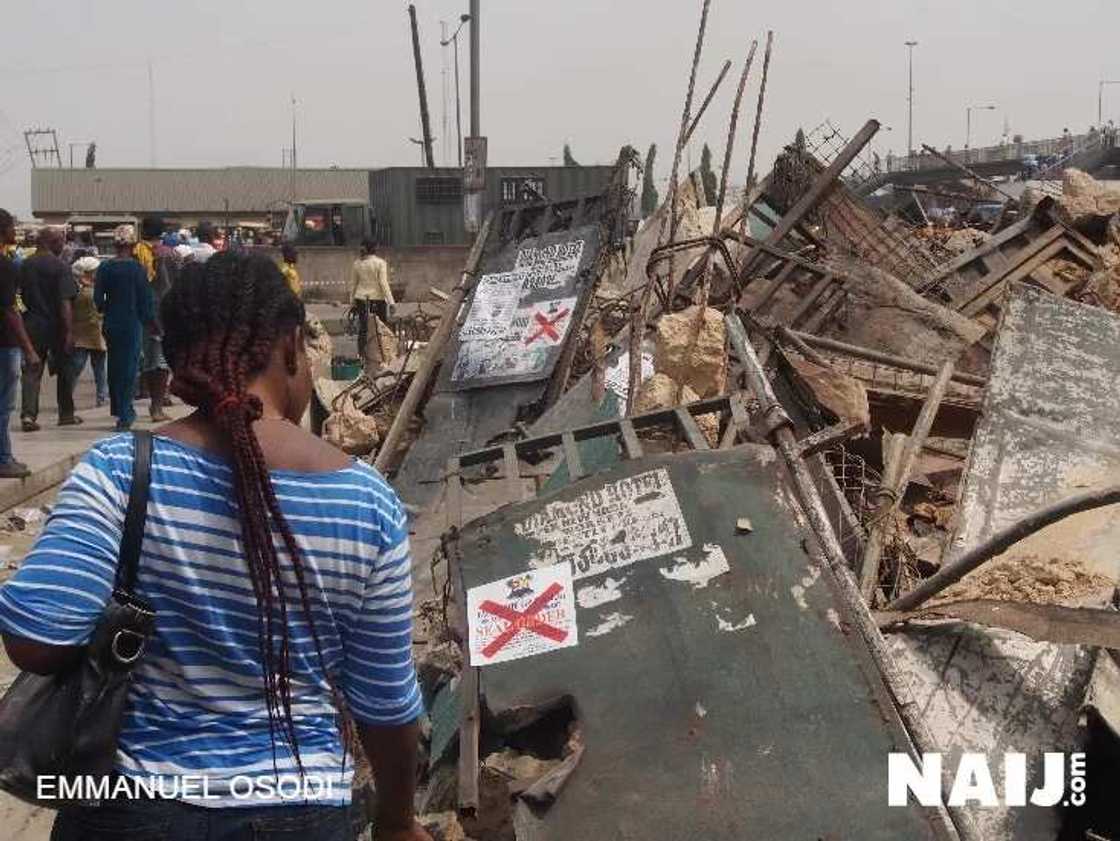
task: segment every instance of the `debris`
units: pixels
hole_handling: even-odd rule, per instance
[[[1057,200],[1058,213],[1063,220],[1073,227],[1083,231],[1099,230],[1108,224],[1106,218],[1120,212],[1120,189],[1100,182],[1079,169],[1066,169],[1062,181],[1062,195]]]
[[[1098,597],[1103,593],[1110,594],[1115,585],[1114,581],[1091,571],[1078,559],[1054,557],[1048,558],[1030,555],[1007,558],[993,562],[965,576],[962,580],[941,592],[930,604],[940,605],[948,602],[986,599],[1004,601],[1018,601],[1039,604],[1063,604],[1073,606],[1084,597]]]
[[[870,426],[870,412],[867,391],[862,383],[852,377],[825,368],[806,360],[791,358],[789,362],[796,375],[797,381],[807,388],[817,403],[833,415],[833,421],[859,425],[866,428]]]
[[[562,764],[560,759],[541,759],[526,753],[522,753],[507,747],[502,751],[490,754],[483,762],[483,768],[494,771],[508,778],[512,795],[530,787],[541,778]]]
[[[990,241],[993,237],[990,233],[972,228],[962,228],[953,231],[949,237],[942,243],[943,247],[955,255],[959,255],[972,250]]]
[[[434,841],[467,841],[467,837],[455,811],[421,815],[417,819],[427,832],[431,834]]]
[[[417,677],[426,695],[433,694],[440,686],[461,673],[463,665],[461,649],[457,643],[449,641],[434,645],[429,645],[416,659]]]
[[[333,342],[322,321],[312,315],[308,315],[304,324],[305,346],[311,367],[313,379],[329,378],[333,356]]]
[[[355,408],[349,399],[338,400],[338,410],[331,413],[323,423],[323,438],[350,455],[366,455],[373,451],[381,439],[381,433],[376,419],[365,414]]]
[[[658,372],[642,383],[635,401],[634,412],[639,414],[652,411],[671,408],[695,402],[700,398],[690,386],[677,383],[668,374]],[[698,427],[711,446],[715,446],[718,440],[719,428],[719,420],[711,415],[701,415],[694,418]]]
[[[736,529],[739,534],[750,534],[753,530],[753,526],[750,519],[745,517],[737,518],[736,525]]]
[[[689,388],[701,399],[725,393],[727,381],[727,363],[725,334],[722,314],[711,306],[702,311],[696,305],[677,313],[664,316],[656,323],[654,365],[656,371]]]

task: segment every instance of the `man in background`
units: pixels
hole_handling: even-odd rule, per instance
[[[38,355],[26,331],[16,300],[20,272],[8,254],[16,240],[15,219],[8,211],[0,209],[0,478],[24,478],[30,475],[29,468],[14,459],[9,429],[11,413],[16,409],[16,395],[20,375],[21,355],[27,363],[41,364]]]
[[[214,243],[217,237],[217,230],[211,222],[203,220],[198,225],[197,234],[198,244],[192,246],[193,258],[194,262],[202,264],[209,260],[217,251]]]
[[[280,269],[291,291],[298,297],[302,298],[302,288],[301,279],[297,267],[298,253],[295,247],[289,243],[284,243],[281,247],[282,260]]]
[[[151,288],[156,324],[159,332],[145,331],[141,347],[141,388],[137,394],[150,397],[150,415],[153,423],[171,420],[164,410],[167,404],[170,373],[162,348],[162,330],[158,320],[161,301],[172,286],[173,274],[177,269],[173,253],[162,241],[164,224],[159,216],[146,216],[141,219],[140,233],[142,237],[132,252],[146,272]]]
[[[39,359],[24,359],[21,416],[23,432],[33,432],[41,429],[38,423],[40,388],[44,367],[49,365],[51,373],[56,377],[59,426],[79,425],[83,420],[75,414],[73,365],[70,357],[73,350],[72,327],[72,303],[79,291],[71,270],[60,258],[64,245],[64,236],[59,228],[45,228],[38,237],[38,247],[34,254],[24,260],[20,268],[20,292],[25,309],[24,324]]]
[[[351,307],[357,314],[359,322],[358,341],[358,351],[364,361],[367,357],[368,329],[368,320],[371,313],[384,323],[388,324],[389,308],[395,304],[390,286],[389,271],[386,261],[377,256],[375,243],[367,239],[362,243],[360,257],[354,263],[351,270],[350,284],[351,288]],[[380,338],[380,331],[375,322],[376,337]]]

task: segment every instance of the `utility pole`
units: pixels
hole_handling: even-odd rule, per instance
[[[415,5],[410,3],[408,10],[411,26],[415,68],[416,70],[422,129],[422,141],[425,163],[428,168],[435,168],[432,146],[433,142],[430,127],[430,122],[420,47],[419,36]]]
[[[913,128],[913,98],[914,94],[913,73],[913,48],[918,45],[918,41],[910,40],[904,43],[908,47],[909,57],[909,84],[908,107],[908,141],[907,156],[908,162],[914,151]]]
[[[470,27],[471,97],[470,132],[473,137],[481,137],[480,102],[480,0],[470,0]]]
[[[296,140],[296,99],[293,91],[290,96],[291,108],[292,143],[289,157],[290,169],[290,191],[289,201],[294,203],[296,196],[297,143]]]

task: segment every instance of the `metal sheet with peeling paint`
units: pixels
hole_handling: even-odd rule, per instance
[[[483,701],[497,728],[520,718],[514,712],[572,697],[587,751],[556,802],[532,828],[533,839],[608,838],[696,838],[756,841],[789,838],[923,839],[937,837],[923,809],[887,807],[887,752],[905,749],[905,739],[881,681],[856,634],[847,633],[842,606],[809,553],[813,545],[770,447],[748,446],[728,450],[661,456],[628,463],[536,500],[507,507],[466,526],[457,538],[463,587],[526,570],[541,543],[519,526],[558,501],[577,506],[628,477],[665,470],[694,543],[689,548],[639,560],[576,582],[581,645],[530,659],[489,666],[480,673]],[[684,563],[695,565],[696,575],[666,576]],[[736,523],[744,515],[752,521],[752,533],[738,533]],[[605,539],[626,541],[625,530]]]
[[[976,429],[961,490],[959,519],[951,551],[958,554],[1034,510],[1094,486],[1115,483],[1120,472],[1120,320],[1104,310],[1079,304],[1022,284],[1013,284],[1004,306],[982,418]],[[918,629],[887,637],[935,738],[949,753],[1023,751],[1038,757],[1031,770],[1037,776],[1042,751],[1072,750],[1079,734],[1078,711],[1092,667],[1091,653],[1082,647],[1038,642],[1012,632],[967,625]],[[1013,554],[1064,552],[1086,561],[1093,571],[1116,579],[1120,562],[1114,547],[1120,544],[1120,517],[1114,507],[1077,515],[1012,548]],[[971,810],[984,837],[999,841],[1053,841],[1060,820],[1055,810],[1032,807]],[[1002,785],[1000,763],[993,762],[998,786]]]

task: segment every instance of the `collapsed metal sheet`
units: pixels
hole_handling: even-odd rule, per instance
[[[959,518],[950,554],[958,554],[1039,508],[1094,487],[1116,483],[1120,469],[1120,320],[1106,311],[1062,299],[1033,287],[1013,283],[1004,305],[981,422],[976,430],[962,484]],[[910,630],[887,638],[936,739],[953,757],[963,752],[988,752],[997,786],[1002,786],[1002,752],[1025,751],[1032,762],[1031,781],[1036,783],[1043,751],[1073,750],[1078,738],[1078,711],[1092,667],[1092,654],[1083,647],[1036,642],[1014,633],[964,625]],[[1014,546],[1007,556],[1079,559],[1093,572],[1115,579],[1119,571],[1120,517],[1115,506],[1071,516]],[[1022,841],[1053,841],[1060,819],[1054,810],[1030,806],[1023,808],[969,809],[986,839]]]
[[[814,546],[772,448],[753,446],[666,456],[632,461],[541,498],[502,509],[463,528],[456,552],[463,591],[555,564],[570,565],[577,606],[578,645],[480,669],[483,704],[496,728],[570,697],[587,751],[550,810],[536,816],[519,806],[519,837],[538,839],[607,838],[690,838],[770,841],[777,838],[921,839],[938,837],[923,808],[887,806],[887,754],[906,749],[906,739],[886,691],[857,633],[849,633],[842,604],[809,548]],[[752,524],[748,533],[736,525],[745,516]]]
[[[485,260],[448,358],[455,359],[449,369],[447,385],[456,391],[502,384],[537,381],[550,375],[574,326],[579,324],[589,291],[594,284],[594,268],[599,256],[600,236],[599,225],[585,225],[574,229],[506,243],[497,254]]]

